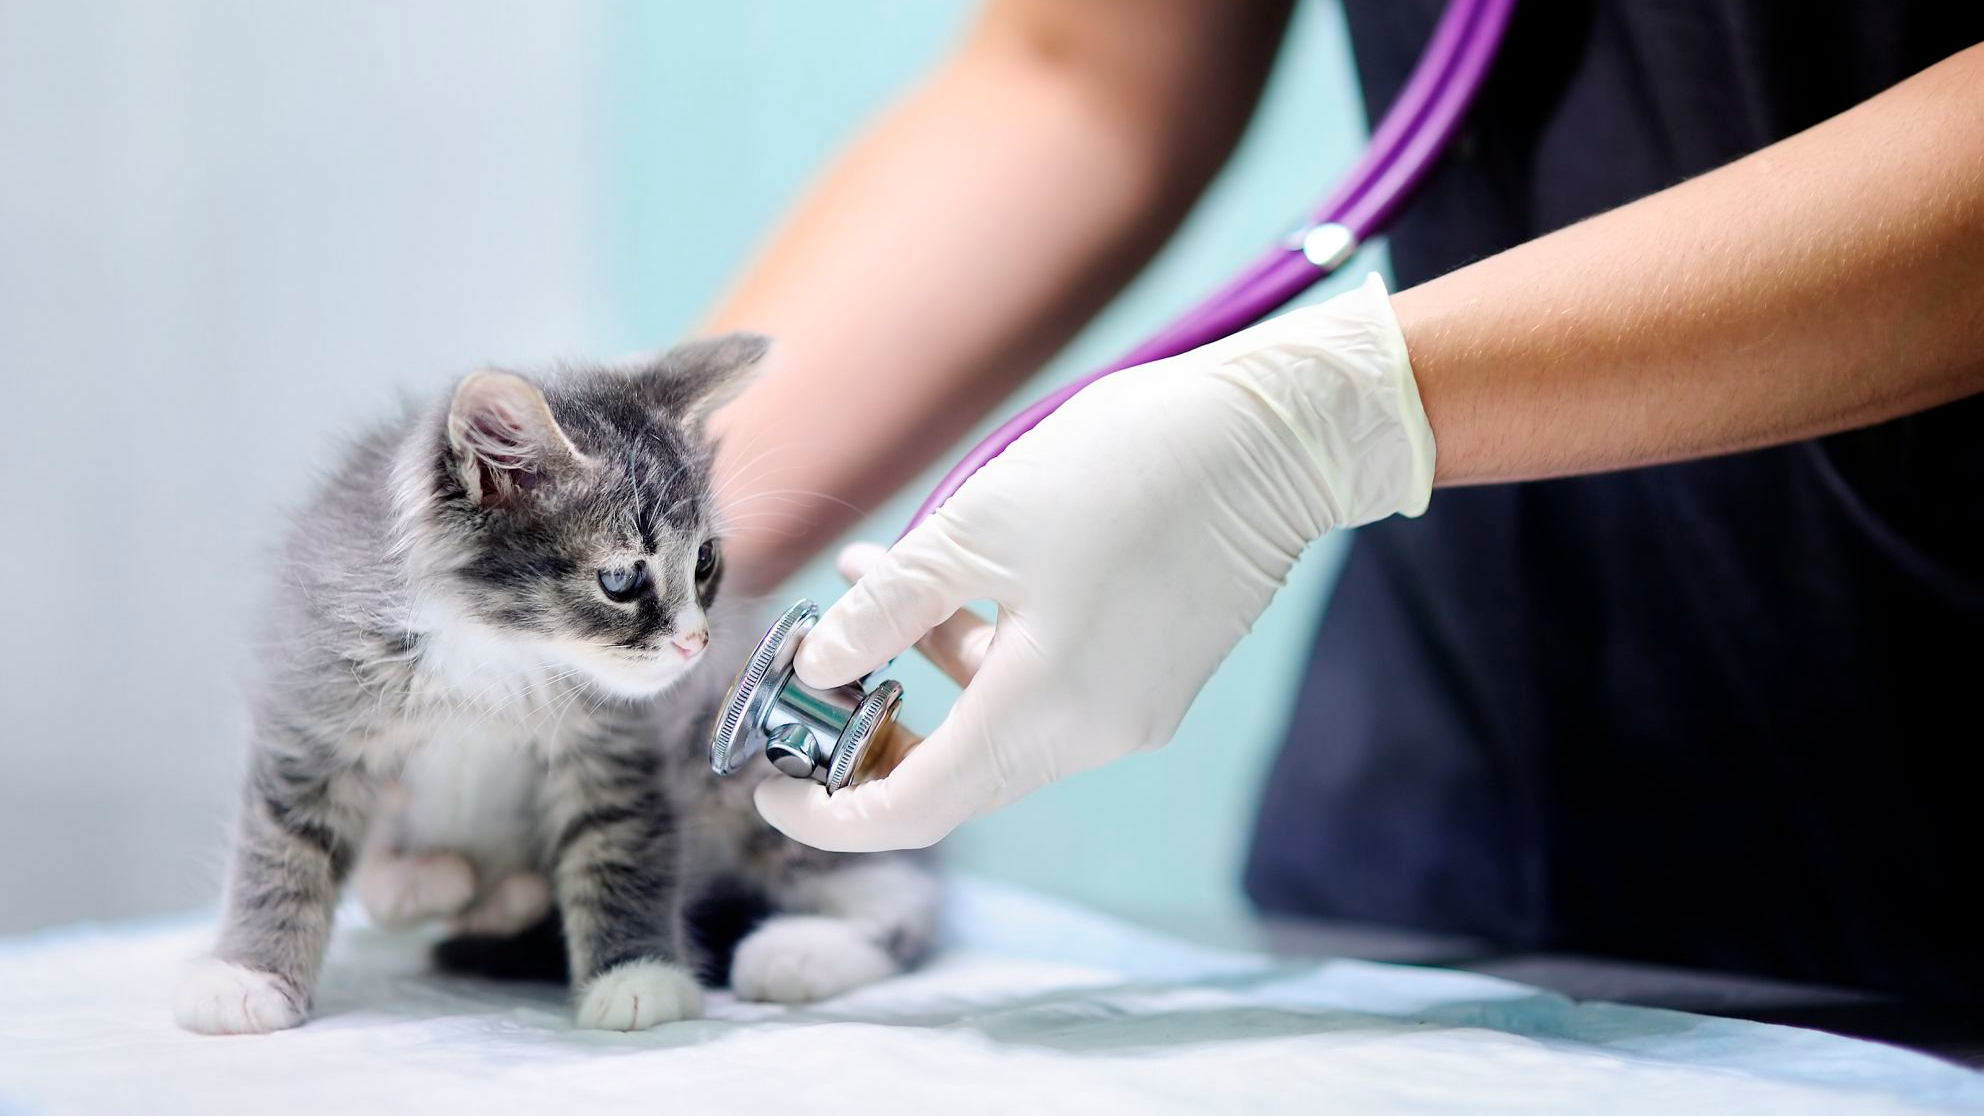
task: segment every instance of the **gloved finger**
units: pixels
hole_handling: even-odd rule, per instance
[[[868,541],[859,541],[843,547],[836,557],[836,569],[850,585],[857,582],[887,554],[888,548],[880,544]]]
[[[799,646],[794,666],[802,682],[819,689],[850,683],[872,671],[927,634],[976,594],[975,565],[951,537],[941,516],[924,522],[869,567],[855,585],[829,608]]]
[[[992,638],[994,626],[968,609],[960,608],[915,644],[917,650],[960,686],[969,685],[983,662]],[[869,542],[858,542],[843,548],[837,558],[837,569],[851,583],[859,581],[887,552],[883,546]]]
[[[809,780],[772,775],[754,789],[754,802],[764,820],[789,838],[814,847],[836,852],[869,852],[929,847],[978,812],[978,803],[964,791],[969,785],[963,748],[947,741],[941,729],[912,750],[886,778],[843,788],[830,796],[822,786]]]
[[[960,686],[968,686],[972,684],[991,647],[995,626],[968,609],[961,608],[916,644],[918,651]]]
[[[983,681],[966,691],[942,726],[908,753],[885,778],[844,788],[830,795],[816,782],[780,776],[770,777],[755,788],[754,799],[761,816],[782,833],[802,843],[830,851],[865,852],[928,847],[1005,796],[1007,777],[990,735],[994,728],[983,714],[999,703],[973,691],[985,687]]]

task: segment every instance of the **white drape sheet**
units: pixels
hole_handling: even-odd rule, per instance
[[[1448,1111],[1848,1112],[1984,1108],[1984,1076],[1899,1049],[1807,1031],[1614,1005],[1573,1003],[1551,993],[1474,974],[1346,961],[1296,964],[1201,948],[1001,885],[964,881],[950,889],[950,945],[923,970],[821,1005],[789,1010],[712,996],[708,1018],[633,1035],[575,1032],[561,992],[434,976],[426,971],[423,940],[351,926],[339,932],[312,1022],[272,1036],[213,1038],[177,1032],[167,1011],[177,964],[203,947],[210,927],[193,918],[71,929],[0,941],[0,1112],[244,1113],[530,1111],[926,1113]]]

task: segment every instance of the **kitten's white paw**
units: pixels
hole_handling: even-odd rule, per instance
[[[824,999],[885,978],[899,972],[896,962],[852,922],[838,918],[807,916],[779,916],[768,921],[740,941],[732,961],[731,986],[741,999],[796,1004]]]
[[[474,868],[458,854],[444,852],[412,856],[384,854],[363,856],[353,874],[352,886],[371,919],[382,927],[400,927],[426,918],[453,914],[464,908],[475,894]]]
[[[518,872],[504,877],[479,901],[451,921],[450,928],[457,933],[506,936],[531,928],[550,911],[552,903],[551,891],[545,877],[533,872]]]
[[[173,1002],[175,1022],[185,1029],[206,1034],[260,1034],[296,1026],[306,1018],[299,999],[278,977],[210,957],[190,963],[182,974]]]
[[[700,1016],[702,1009],[702,992],[694,977],[681,967],[657,961],[627,962],[593,979],[582,992],[576,1022],[583,1029],[633,1031]]]

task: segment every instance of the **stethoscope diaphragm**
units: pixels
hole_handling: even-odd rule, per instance
[[[884,749],[870,747],[880,740],[898,741],[905,748],[914,741],[895,724],[903,687],[891,678],[865,685],[868,680],[829,689],[810,688],[798,679],[792,663],[798,646],[820,617],[820,608],[811,600],[802,600],[791,606],[772,624],[736,677],[721,706],[710,744],[710,764],[718,776],[734,774],[760,752],[784,775],[820,782],[831,794],[868,774]]]

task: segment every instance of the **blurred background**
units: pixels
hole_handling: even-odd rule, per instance
[[[10,463],[0,511],[0,931],[187,908],[213,899],[243,749],[250,618],[287,505],[300,499],[346,433],[390,409],[399,392],[435,392],[463,370],[650,349],[689,333],[824,159],[960,36],[973,6],[961,0],[503,3],[473,0],[0,0],[0,372]],[[1340,550],[1323,544],[1201,698],[1173,746],[1069,781],[962,831],[945,845],[952,863],[1145,919],[1177,923],[1224,919],[1245,905],[1236,883],[1259,781],[1279,737]],[[1123,350],[1278,235],[1351,159],[1362,136],[1361,110],[1336,6],[1305,0],[1262,108],[1238,155],[1164,255],[1025,391],[1029,396]],[[932,670],[904,661],[913,723],[927,730],[956,692]],[[877,509],[862,535],[890,539],[922,492]],[[817,564],[791,590],[831,599],[840,583]]]

